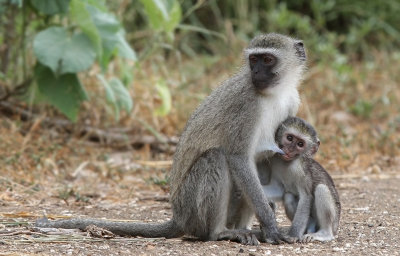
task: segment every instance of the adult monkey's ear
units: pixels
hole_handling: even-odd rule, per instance
[[[296,54],[299,58],[301,60],[305,61],[306,59],[306,55],[304,45],[305,44],[301,41],[296,41],[294,44],[294,49],[296,50]]]

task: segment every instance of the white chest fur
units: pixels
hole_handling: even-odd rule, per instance
[[[261,109],[260,115],[258,119],[256,133],[254,137],[254,153],[256,158],[258,154],[277,147],[276,143],[274,138],[275,132],[280,123],[284,121],[288,116],[295,115],[297,112],[299,101],[298,93],[296,89],[295,89],[289,93],[287,92],[281,92],[288,95],[284,96],[264,97],[261,102]]]

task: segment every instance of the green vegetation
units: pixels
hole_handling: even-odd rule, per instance
[[[135,132],[152,134],[158,141],[165,141],[163,135],[171,136],[179,133],[192,110],[222,80],[233,73],[240,64],[240,51],[254,35],[272,31],[291,35],[303,39],[307,47],[310,66],[304,86],[300,88],[304,104],[299,113],[319,126],[328,129],[336,120],[327,119],[338,111],[348,113],[347,120],[356,118],[369,127],[373,124],[378,128],[366,134],[386,143],[371,143],[367,138],[361,139],[352,136],[346,124],[340,124],[340,132],[363,144],[362,148],[394,149],[400,140],[392,138],[399,124],[399,107],[393,103],[400,101],[398,90],[400,57],[400,2],[395,0],[380,1],[366,0],[347,1],[343,0],[313,1],[215,0],[184,1],[180,0],[106,0],[97,1],[91,0],[0,0],[0,61],[0,101],[12,99],[22,106],[32,106],[36,113],[46,112],[50,117],[58,114],[43,106],[43,102],[52,105],[71,120],[104,128],[117,124],[126,127],[136,127]],[[333,142],[349,146],[348,140],[325,135],[325,143]]]
[[[36,87],[30,90],[28,99],[44,100],[57,108],[69,118],[76,121],[81,102],[88,99],[88,95],[77,73],[87,72],[95,62],[101,67],[98,77],[98,84],[103,85],[107,101],[112,105],[117,120],[122,109],[129,112],[133,107],[127,89],[133,78],[123,71],[125,64],[118,61],[119,71],[109,69],[110,61],[115,61],[117,56],[136,61],[136,54],[129,45],[138,50],[139,60],[138,68],[149,59],[157,63],[164,74],[154,85],[163,103],[154,113],[162,116],[169,113],[171,106],[166,73],[170,61],[181,62],[183,58],[195,58],[200,55],[221,56],[231,54],[230,50],[238,42],[248,41],[255,34],[272,31],[290,34],[304,39],[309,50],[311,58],[322,65],[330,64],[342,79],[347,79],[352,70],[349,61],[362,59],[372,61],[377,50],[391,51],[400,47],[400,3],[396,1],[347,1],[343,0],[317,1],[297,1],[293,0],[283,1],[241,0],[235,1],[219,0],[201,1],[153,0],[131,1],[53,0],[0,0],[1,23],[5,25],[0,28],[0,42],[5,46],[0,51],[2,61],[0,73],[3,81],[2,91],[21,95],[22,87],[27,87],[35,81]],[[126,31],[113,13],[119,14]],[[125,31],[129,42],[125,41]]]
[[[77,73],[87,71],[96,61],[101,67],[102,73],[106,72],[111,59],[117,55],[132,60],[136,60],[135,53],[125,40],[122,26],[113,14],[109,13],[104,3],[100,1],[68,0],[25,1],[21,0],[10,1],[2,0],[0,12],[3,16],[2,21],[7,25],[3,27],[0,40],[5,46],[1,53],[2,60],[1,73],[11,82],[21,81],[25,87],[29,87],[31,79],[36,81],[37,90],[35,88],[30,90],[30,94],[34,95],[36,91],[40,94],[37,98],[42,99],[54,106],[72,120],[76,121],[81,102],[89,98],[84,87],[81,83]],[[114,105],[118,116],[121,104],[128,112],[132,109],[132,102],[129,93],[117,78],[113,77],[110,81],[101,78],[102,83],[106,89],[106,94],[108,102]],[[6,83],[3,88],[5,92],[10,91],[10,87],[18,87]],[[33,56],[37,60],[31,60]],[[3,96],[8,97],[9,93]]]

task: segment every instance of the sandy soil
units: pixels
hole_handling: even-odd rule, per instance
[[[182,238],[178,239],[164,239],[124,238],[120,237],[109,239],[88,237],[86,232],[77,231],[67,232],[63,230],[55,233],[44,234],[30,229],[34,220],[45,212],[49,217],[64,216],[88,216],[102,218],[151,222],[168,220],[171,216],[168,195],[161,187],[149,182],[148,178],[142,179],[138,178],[142,173],[126,175],[118,182],[104,182],[92,176],[74,180],[72,183],[80,184],[81,196],[89,200],[76,200],[76,195],[65,200],[56,195],[59,184],[55,183],[53,187],[30,196],[25,194],[14,196],[13,200],[7,198],[3,192],[0,202],[2,214],[0,236],[0,255],[134,255],[299,255],[400,255],[400,173],[382,173],[374,175],[333,175],[342,201],[342,218],[338,237],[334,242],[322,243],[294,244],[247,246],[228,241],[204,242]],[[280,226],[285,227],[289,225],[279,204],[277,218]]]

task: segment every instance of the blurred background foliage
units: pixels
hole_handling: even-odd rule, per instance
[[[346,164],[363,161],[362,154],[378,152],[395,156],[400,145],[399,131],[400,121],[399,95],[400,67],[400,2],[396,0],[377,1],[373,0],[289,0],[285,1],[271,0],[199,0],[195,1],[171,0],[99,0],[73,0],[63,9],[56,5],[54,12],[42,13],[39,0],[0,0],[0,79],[3,101],[11,99],[36,114],[43,113],[51,117],[59,115],[42,100],[36,89],[41,81],[33,67],[43,63],[34,51],[34,40],[40,32],[54,25],[69,30],[74,35],[81,32],[89,38],[95,53],[93,63],[89,63],[87,68],[74,70],[87,96],[79,98],[79,115],[69,115],[50,100],[45,101],[79,123],[103,128],[116,127],[128,127],[127,134],[150,134],[162,141],[169,136],[178,135],[191,112],[204,97],[223,80],[236,71],[241,64],[241,51],[252,37],[260,33],[275,32],[286,34],[303,39],[307,48],[309,60],[309,69],[304,83],[300,88],[303,104],[299,114],[315,125],[321,132],[321,141],[329,146],[321,152],[321,158],[334,158],[347,160]],[[108,39],[106,21],[118,26],[118,37],[131,46],[131,53],[118,54],[122,51],[112,47],[106,60],[101,56],[101,49],[105,50],[104,41]],[[79,13],[81,6],[92,6],[88,13]],[[90,12],[93,5],[100,14],[94,17]],[[57,68],[52,71],[47,68],[59,80]],[[85,22],[93,22],[95,26],[90,28]],[[101,36],[96,38],[95,27]]]

